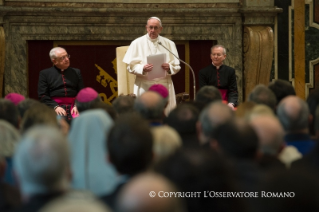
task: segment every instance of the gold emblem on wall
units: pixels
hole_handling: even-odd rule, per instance
[[[118,95],[118,92],[114,89],[118,87],[117,82],[117,81],[104,70],[99,66],[96,63],[95,65],[96,67],[99,71],[99,75],[96,76],[96,80],[104,87],[106,87],[109,85],[110,88],[112,92],[112,94],[109,98],[105,93],[99,93],[100,96],[104,102],[110,105],[111,105],[111,101]],[[113,62],[117,60],[115,58],[112,62],[113,66],[113,68],[115,71],[116,74],[116,62]]]

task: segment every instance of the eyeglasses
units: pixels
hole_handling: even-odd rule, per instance
[[[148,26],[147,28],[151,30],[154,29],[154,30],[158,30],[160,28],[156,26],[155,27],[153,26]]]
[[[56,58],[59,60],[63,60],[62,61],[66,59],[67,57],[68,59],[72,56],[68,55],[64,55],[66,56]]]

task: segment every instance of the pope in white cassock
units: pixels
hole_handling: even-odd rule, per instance
[[[168,101],[168,105],[165,111],[166,115],[173,109],[175,108],[176,104],[175,92],[171,76],[179,72],[180,68],[180,62],[168,51],[157,42],[159,42],[171,51],[177,56],[178,56],[177,50],[174,42],[170,40],[159,35],[163,28],[162,24],[160,19],[156,17],[152,17],[148,19],[146,27],[147,31],[147,34],[134,40],[129,47],[127,51],[123,60],[124,63],[128,64],[127,68],[129,72],[136,75],[136,78],[134,86],[134,94],[140,96],[144,92],[148,90],[152,85],[157,84],[162,84],[167,88],[169,92]],[[167,72],[165,77],[150,80],[146,77],[148,72],[152,71],[154,65],[150,64],[147,64],[147,57],[151,55],[161,54],[166,53],[166,63],[162,64],[163,71]]]

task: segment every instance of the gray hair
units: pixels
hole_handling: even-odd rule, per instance
[[[49,55],[50,59],[52,60],[57,58],[56,53],[57,50],[62,50],[60,49],[66,50],[62,47],[54,47],[54,48],[50,50]]]
[[[226,55],[226,48],[222,45],[218,44],[211,47],[211,53],[213,49],[218,48],[223,48],[223,54]]]
[[[14,167],[21,184],[21,190],[22,194],[27,195],[42,193],[48,193],[54,191],[60,191],[67,188],[67,179],[66,175],[69,164],[69,151],[68,144],[65,137],[57,129],[45,126],[38,126],[29,130],[21,140],[18,145],[14,157]]]
[[[303,100],[297,97],[296,98],[297,102],[296,100],[297,107],[295,107],[299,109],[295,109],[293,112],[289,112],[288,113],[287,108],[291,107],[291,104],[295,104],[294,102],[290,104],[290,102],[288,103],[285,101],[281,102],[278,106],[277,111],[277,115],[279,119],[285,130],[286,131],[293,131],[300,130],[308,128],[310,111],[309,110],[307,103]],[[292,97],[287,97],[290,98]]]
[[[151,19],[155,19],[159,21],[160,27],[162,27],[162,23],[160,19],[157,17],[150,17],[149,19],[148,17],[147,23],[148,25],[148,21]]]

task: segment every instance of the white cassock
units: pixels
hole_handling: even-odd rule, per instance
[[[181,69],[179,60],[177,59],[157,42],[160,42],[177,56],[179,56],[174,42],[170,40],[159,35],[156,39],[151,39],[148,34],[145,35],[134,40],[129,47],[124,57],[123,62],[128,64],[127,69],[129,72],[136,75],[136,78],[134,86],[134,94],[140,96],[144,92],[148,90],[152,85],[157,84],[161,84],[165,86],[169,91],[169,95],[168,99],[169,103],[165,111],[166,115],[176,106],[176,101],[175,92],[171,76],[179,72],[180,68]],[[147,76],[143,71],[143,67],[147,64],[147,56],[158,54],[162,53],[166,53],[166,61],[170,66],[170,73],[167,74],[166,77],[153,79],[148,81]]]

